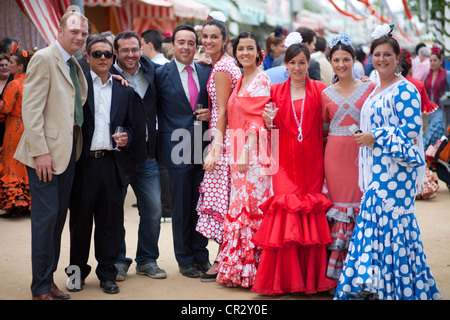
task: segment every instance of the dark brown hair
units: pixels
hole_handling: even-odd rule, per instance
[[[396,39],[389,35],[385,36],[383,36],[379,38],[374,40],[371,45],[370,49],[370,53],[373,54],[374,51],[377,46],[385,43],[390,44],[394,51],[397,56],[399,56],[401,52],[400,47]]]
[[[311,59],[311,55],[309,49],[307,45],[303,43],[298,43],[300,44],[294,44],[292,45],[286,50],[284,60],[285,64],[286,64],[295,57],[302,52],[304,53],[308,61]]]
[[[26,73],[27,68],[28,64],[32,57],[34,53],[31,51],[26,51],[25,49],[23,53],[20,49],[18,51],[12,54],[11,55],[12,58],[13,56],[17,58],[17,65],[23,65],[23,73]],[[26,52],[25,56],[22,54],[25,52]]]
[[[239,34],[239,36],[234,40],[233,49],[233,54],[235,58],[237,49],[240,39],[242,39],[249,38],[254,40],[256,44],[257,52],[258,55],[256,59],[256,63],[258,66],[258,63],[262,61],[263,57],[262,56],[262,50],[260,45],[255,35],[249,32],[243,32]],[[236,61],[239,68],[242,68],[242,66],[236,57]]]

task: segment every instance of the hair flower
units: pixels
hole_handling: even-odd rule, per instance
[[[377,26],[371,35],[374,40],[378,39],[384,36],[387,36],[391,34],[393,30],[393,25],[391,26],[386,23],[385,24]]]
[[[345,45],[351,46],[352,45],[351,36],[348,34],[344,32],[345,33],[340,33],[332,38],[330,42],[330,48],[332,48],[338,44],[339,42]]]
[[[15,53],[16,53],[19,48],[18,44],[15,40],[13,45],[12,52]]]
[[[281,27],[277,27],[274,31],[275,38],[276,37],[280,37],[284,36],[283,31],[283,29]]]
[[[289,33],[285,40],[285,45],[288,49],[291,45],[295,44],[299,44],[302,43],[303,39],[300,33],[298,32],[293,32]]]
[[[260,66],[264,60],[265,58],[265,54],[264,50],[261,50],[261,53],[258,59],[257,66]]]
[[[431,49],[431,53],[434,54],[439,55],[441,54],[441,50],[440,47],[439,47],[435,45],[435,47],[434,45]]]
[[[224,23],[226,22],[226,18],[224,14],[222,12],[218,11],[211,11],[208,16],[207,21],[212,19],[217,20],[218,20]]]

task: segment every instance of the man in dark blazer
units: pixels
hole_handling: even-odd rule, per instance
[[[208,251],[206,247],[208,240],[195,230],[198,217],[196,207],[199,196],[199,186],[203,178],[202,157],[203,151],[208,142],[203,140],[203,135],[208,126],[209,114],[206,85],[211,69],[193,62],[197,46],[197,36],[193,27],[182,25],[174,29],[172,40],[174,51],[174,60],[156,69],[155,74],[155,79],[157,94],[158,121],[159,127],[162,163],[168,168],[172,202],[172,224],[175,256],[181,273],[188,277],[200,277],[200,272],[205,272],[210,268]],[[193,110],[195,103],[202,104],[206,108],[195,116]],[[195,92],[189,84],[190,71],[196,86]],[[195,118],[202,120],[202,125],[193,127]],[[197,99],[192,97],[198,95]]]
[[[87,61],[90,65],[90,71],[85,74],[88,85],[88,95],[87,100],[83,108],[84,122],[82,126],[83,140],[82,154],[76,164],[75,175],[70,204],[70,265],[80,267],[80,280],[78,286],[68,287],[72,291],[81,290],[83,284],[91,269],[88,263],[93,222],[95,221],[94,241],[95,245],[95,256],[98,262],[96,273],[100,281],[100,285],[105,293],[119,293],[119,288],[115,282],[117,271],[114,265],[123,239],[123,223],[124,219],[123,200],[123,187],[127,184],[134,173],[135,168],[133,163],[128,157],[127,153],[134,134],[132,115],[134,99],[134,90],[129,87],[122,86],[120,82],[113,79],[109,71],[113,61],[113,45],[104,37],[98,36],[87,45]],[[123,132],[118,140],[113,135],[118,126],[123,127]],[[114,150],[117,144],[118,150]]]
[[[131,84],[135,91],[135,106],[133,112],[134,125],[136,130],[136,134],[133,145],[130,146],[130,154],[136,165],[136,174],[130,182],[132,188],[137,199],[138,212],[140,217],[136,255],[136,273],[154,278],[166,278],[166,272],[157,265],[159,254],[158,245],[162,212],[160,178],[156,156],[157,141],[156,120],[156,94],[154,82],[154,71],[157,65],[141,54],[141,46],[140,37],[133,31],[123,31],[116,35],[114,42],[114,47],[116,55],[116,61],[113,65],[111,73],[120,75]],[[126,257],[125,233],[122,245],[116,264],[118,270],[117,281],[125,280],[129,267],[132,262],[131,258]],[[126,194],[127,188],[124,189],[124,197]]]

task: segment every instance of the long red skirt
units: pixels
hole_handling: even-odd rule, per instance
[[[331,235],[325,213],[333,205],[324,194],[291,194],[287,195],[276,195],[267,200],[261,207],[265,215],[259,229],[252,241],[263,249],[254,284],[250,291],[268,295],[288,294],[296,292],[311,294],[328,290],[336,286],[336,282],[326,276],[327,261],[327,245],[332,242]]]

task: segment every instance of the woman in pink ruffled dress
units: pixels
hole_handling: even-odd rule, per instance
[[[240,77],[228,103],[228,120],[230,132],[231,148],[230,154],[231,158],[231,198],[230,207],[224,221],[224,241],[219,255],[217,259],[219,263],[217,281],[225,284],[230,287],[251,287],[254,281],[261,251],[251,240],[258,229],[263,214],[259,206],[271,196],[271,178],[267,175],[265,170],[266,151],[261,152],[265,147],[267,132],[262,116],[265,106],[270,101],[270,81],[267,75],[259,69],[259,65],[264,59],[261,49],[255,36],[247,31],[239,35],[233,47],[233,51],[240,65],[244,70],[244,74]]]
[[[350,130],[350,126],[355,125],[359,128],[360,111],[365,100],[375,87],[374,83],[366,82],[353,78],[352,70],[356,56],[349,37],[344,34],[339,34],[331,40],[330,61],[338,81],[333,85],[324,90],[321,95],[324,127],[328,137],[325,149],[324,160],[325,177],[330,200],[335,204],[326,214],[329,221],[333,242],[329,245],[330,255],[327,270],[327,276],[337,281],[339,280],[356,219],[359,213],[362,194],[358,184],[358,165],[359,147],[356,143]]]

